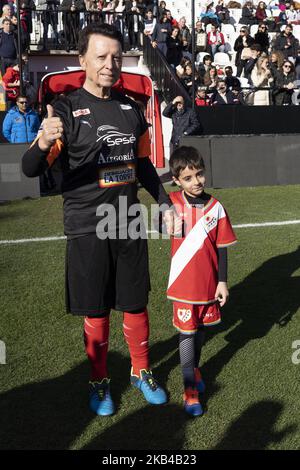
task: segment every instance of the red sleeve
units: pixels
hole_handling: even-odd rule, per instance
[[[238,241],[234,232],[228,215],[224,208],[221,205],[218,223],[216,244],[218,248],[221,248],[229,246],[234,244]]]

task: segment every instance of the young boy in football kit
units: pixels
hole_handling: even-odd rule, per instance
[[[181,187],[180,191],[172,192],[170,196],[179,217],[175,226],[175,235],[172,239],[171,254],[172,258],[167,293],[167,297],[173,301],[173,325],[179,332],[179,348],[184,387],[184,408],[187,413],[193,416],[200,416],[203,412],[198,394],[204,392],[204,385],[199,368],[201,350],[204,340],[204,328],[221,322],[220,309],[226,302],[228,298],[227,277],[227,247],[235,243],[236,239],[228,215],[219,201],[204,191],[205,181],[205,168],[203,159],[195,148],[182,146],[174,151],[170,159],[170,169],[176,184]]]

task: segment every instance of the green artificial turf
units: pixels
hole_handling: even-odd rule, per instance
[[[82,339],[82,319],[66,314],[64,308],[64,262],[65,240],[0,246],[1,294],[0,339],[6,343],[7,365],[0,365],[0,449],[178,449],[300,449],[299,412],[300,366],[292,363],[292,343],[300,338],[299,282],[300,270],[299,225],[283,226],[235,229],[240,243],[229,250],[229,272],[230,300],[223,310],[223,323],[208,331],[202,358],[202,369],[207,388],[203,401],[205,415],[199,419],[189,419],[182,410],[182,385],[177,346],[177,335],[172,326],[172,306],[165,296],[169,264],[169,240],[149,240],[152,291],[149,306],[151,318],[151,360],[155,375],[168,391],[170,399],[166,406],[154,407],[146,404],[138,391],[129,385],[130,363],[122,332],[121,313],[113,311],[110,338],[109,368],[112,379],[112,392],[117,405],[117,414],[108,418],[96,418],[87,407],[89,370]],[[284,186],[218,190],[212,191],[224,204],[230,215],[233,224],[299,219],[300,186]],[[19,201],[0,206],[0,240],[63,235],[61,196]],[[152,199],[142,191],[141,200],[148,205]]]

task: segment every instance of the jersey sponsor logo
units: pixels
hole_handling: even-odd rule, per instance
[[[190,309],[178,308],[177,311],[177,315],[180,321],[184,323],[185,323],[191,319],[192,313]]]
[[[102,166],[107,164],[110,163],[123,162],[127,162],[135,160],[135,158],[133,150],[132,149],[126,154],[105,156],[101,151],[98,158],[98,164]]]
[[[89,108],[84,108],[86,109],[79,109],[72,112],[73,116],[76,117],[83,115],[87,115],[91,113]]]
[[[213,229],[217,224],[217,218],[212,216],[206,216],[204,220],[204,221],[206,225],[209,229]]]
[[[99,174],[99,187],[103,188],[121,185],[132,183],[134,183],[136,178],[135,168],[134,164],[121,165],[123,166],[101,168]]]
[[[97,134],[98,138],[96,142],[100,141],[105,142],[107,146],[117,146],[125,144],[133,144],[136,140],[135,136],[131,133],[132,134],[127,134],[120,132],[118,128],[108,125],[104,125],[97,128]]]
[[[126,105],[122,104],[120,106],[122,110],[129,110],[133,108],[129,105],[128,105],[124,104]]]

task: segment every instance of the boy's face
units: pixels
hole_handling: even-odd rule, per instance
[[[205,184],[205,170],[202,168],[197,169],[195,168],[191,169],[187,165],[187,167],[181,171],[177,180],[174,176],[173,179],[179,187],[180,185],[185,192],[185,193],[192,197],[199,197],[203,193]]]

